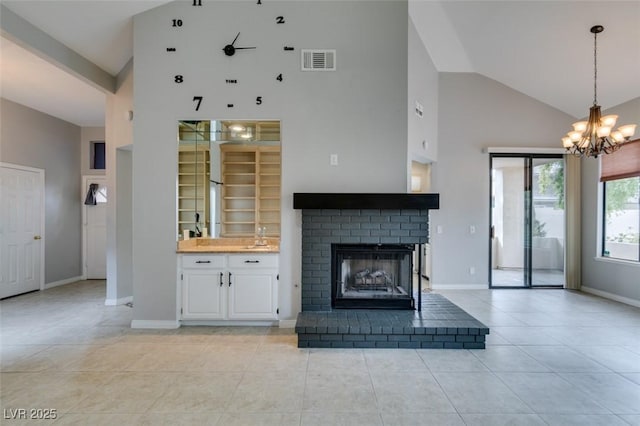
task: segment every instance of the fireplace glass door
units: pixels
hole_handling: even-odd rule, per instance
[[[358,245],[332,244],[332,251],[332,302],[334,308],[365,308],[388,309],[414,309],[414,302],[412,293],[413,245],[395,245],[362,244]]]

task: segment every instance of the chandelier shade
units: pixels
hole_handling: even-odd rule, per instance
[[[562,143],[567,152],[576,156],[597,158],[600,154],[608,154],[618,150],[626,142],[634,135],[636,128],[636,124],[629,124],[621,126],[616,130],[614,130],[618,116],[613,114],[602,116],[601,112],[601,108],[597,103],[597,35],[603,31],[604,27],[600,25],[591,27],[590,32],[594,34],[594,96],[593,105],[590,109],[588,121],[579,121],[573,124],[573,130],[568,132],[566,136],[562,138]]]

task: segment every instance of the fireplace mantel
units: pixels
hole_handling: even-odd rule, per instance
[[[293,193],[293,209],[415,209],[420,210],[439,209],[439,194],[435,193],[425,194],[389,193]]]

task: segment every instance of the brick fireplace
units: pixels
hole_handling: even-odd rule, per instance
[[[321,194],[295,193],[294,198],[294,209],[302,209],[302,311],[330,311],[336,307],[332,300],[332,288],[337,278],[333,275],[332,253],[337,245],[392,246],[404,247],[428,242],[429,234],[428,210],[439,208],[439,194]],[[392,304],[391,309],[399,309]]]
[[[298,347],[310,348],[434,348],[483,349],[489,328],[441,295],[432,293],[421,294],[419,283],[417,289],[407,282],[406,275],[411,275],[413,248],[428,242],[429,235],[428,210],[439,208],[439,194],[326,194],[294,193],[294,209],[302,209],[302,311],[298,315],[295,329],[298,336]],[[349,298],[347,306],[336,303],[336,294],[341,292]],[[408,259],[402,255],[405,251],[411,253]],[[377,303],[386,298],[387,302]],[[353,299],[361,299],[353,304]]]

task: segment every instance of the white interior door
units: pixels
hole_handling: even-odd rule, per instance
[[[106,206],[107,200],[106,177],[102,176],[98,177],[85,177],[84,182],[84,192],[85,198],[91,184],[97,184],[98,188],[95,194],[96,205],[84,205],[85,267],[85,275],[87,279],[106,279]]]
[[[0,169],[0,298],[3,298],[35,290],[41,289],[43,277],[42,265],[43,259],[43,242],[42,238],[44,211],[43,199],[44,191],[44,171],[6,164],[1,164]]]

